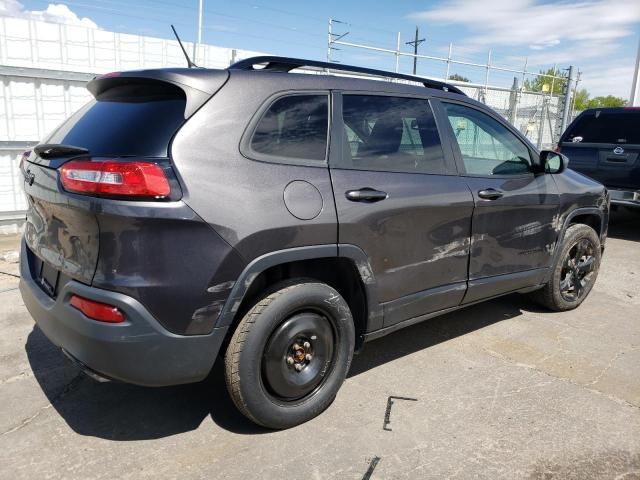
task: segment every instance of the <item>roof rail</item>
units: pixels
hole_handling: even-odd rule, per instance
[[[447,83],[411,75],[389,72],[382,70],[310,60],[273,56],[256,56],[239,61],[229,66],[228,69],[233,70],[266,70],[282,72],[288,72],[295,69],[305,67],[312,67],[343,72],[358,73],[374,76],[406,80],[423,84],[426,87],[464,95],[463,91],[456,87]],[[254,65],[267,64],[263,69],[256,69]]]

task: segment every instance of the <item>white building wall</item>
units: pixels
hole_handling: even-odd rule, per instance
[[[91,98],[84,84],[95,75],[115,71],[147,68],[186,67],[186,61],[177,41],[23,19],[0,17],[0,223],[10,217],[19,216],[26,206],[21,189],[22,180],[19,176],[18,165],[22,152],[34,145]],[[212,68],[225,68],[235,61],[261,54],[253,51],[238,50],[210,45],[200,45],[197,54],[197,65]],[[185,48],[191,55],[193,44],[185,41]]]

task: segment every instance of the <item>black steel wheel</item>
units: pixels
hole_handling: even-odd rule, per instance
[[[334,350],[333,346],[335,341],[334,328],[331,321],[327,315],[319,312],[310,311],[297,313],[286,319],[272,334],[267,344],[263,355],[262,368],[262,381],[265,388],[277,399],[282,402],[296,401],[312,393],[321,383],[334,359]]]
[[[555,262],[550,273],[549,279],[542,289],[532,293],[532,297],[540,303],[552,310],[563,311],[575,308],[581,304],[588,295],[595,283],[599,269],[601,254],[601,248],[599,236],[592,227],[582,224],[573,224],[566,230],[563,241],[558,250]]]
[[[334,288],[322,283],[301,279],[274,287],[274,292],[261,299],[243,318],[234,331],[225,356],[225,376],[228,390],[235,405],[249,419],[263,426],[280,429],[298,425],[318,415],[330,405],[345,378],[351,363],[355,341],[355,330],[350,310],[346,302]]]

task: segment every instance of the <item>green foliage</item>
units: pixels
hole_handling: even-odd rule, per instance
[[[451,80],[463,82],[469,82],[471,81],[467,78],[463,76],[456,73],[453,74],[449,76],[449,80]]]
[[[577,111],[582,111],[588,108],[589,98],[590,95],[586,89],[581,89],[576,91],[575,98],[574,109]]]
[[[562,89],[565,82],[564,80],[550,78],[548,77],[537,76],[531,79],[525,79],[524,84],[524,90],[535,92],[550,92],[553,85],[553,95],[559,95],[562,93]],[[543,75],[562,76],[560,69],[549,68],[549,69],[538,72]]]
[[[581,89],[576,92],[575,103],[575,111],[582,111],[591,108],[623,107],[627,103],[625,99],[611,95],[594,97],[590,99],[590,95],[586,89]]]
[[[607,96],[600,96],[592,98],[587,104],[587,108],[595,108],[618,107],[622,107],[626,105],[626,100],[622,98],[613,96],[612,94]]]
[[[621,98],[610,95],[591,98],[589,92],[584,88],[576,91],[574,111],[582,111],[589,108],[621,107],[626,104],[626,100]],[[556,79],[552,82],[552,78],[538,76],[531,79],[526,79],[524,83],[524,90],[536,92],[550,92],[552,83],[553,83],[553,95],[561,95],[565,80]],[[551,68],[546,70],[541,70],[540,74],[546,75],[561,76],[564,74],[558,69]]]

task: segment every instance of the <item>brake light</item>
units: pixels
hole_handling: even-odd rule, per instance
[[[87,299],[76,295],[72,295],[70,302],[71,305],[82,312],[86,316],[94,320],[110,323],[119,323],[124,322],[124,314],[116,307],[103,303]]]
[[[97,161],[78,160],[65,163],[60,169],[61,173],[61,181],[65,190],[71,192],[92,195],[117,196],[127,196],[153,198],[162,198],[168,196],[171,190],[168,180],[161,167],[154,163],[138,161]]]
[[[560,145],[559,145],[555,147],[554,146],[553,151],[557,153],[561,153],[561,149]]]

